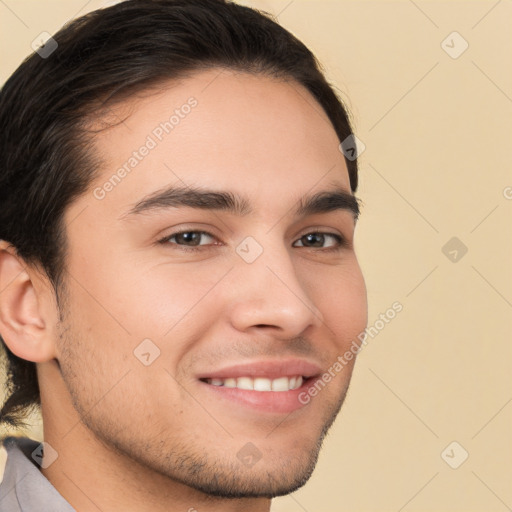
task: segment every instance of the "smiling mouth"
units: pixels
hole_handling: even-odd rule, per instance
[[[224,375],[198,377],[198,380],[208,394],[208,400],[219,400],[227,405],[229,413],[243,410],[255,412],[259,415],[268,413],[275,414],[287,414],[305,407],[309,401],[305,402],[299,398],[307,392],[307,388],[315,383],[321,374],[309,375],[280,375],[276,372],[269,376],[256,375],[244,374],[239,368],[237,372],[239,376],[231,376],[223,370]]]
[[[300,375],[290,377],[286,376],[280,377],[273,379],[262,377],[255,377],[245,376],[234,378],[211,378],[199,379],[202,381],[214,386],[266,392],[270,391],[283,392],[297,389],[301,387],[307,378]]]

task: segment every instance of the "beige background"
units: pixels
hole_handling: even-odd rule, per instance
[[[357,249],[369,291],[369,322],[370,326],[397,300],[405,309],[372,339],[360,354],[345,407],[327,439],[314,475],[304,489],[274,501],[273,512],[382,511],[512,511],[512,388],[511,384],[512,284],[512,198],[510,158],[512,123],[512,37],[511,33],[512,3],[508,1],[278,1],[246,1],[242,2],[271,12],[316,53],[354,114],[356,133],[367,148],[361,155],[361,183],[358,194],[365,203],[357,234]],[[111,2],[77,0],[55,1],[1,0],[0,5],[0,79],[2,84],[31,49],[30,44],[42,31],[54,33],[68,19]],[[441,249],[454,236],[469,249],[465,255],[450,253]],[[441,455],[453,465],[461,460],[464,449],[470,456],[458,469],[452,469]],[[41,428],[36,419],[31,435],[41,440]],[[470,45],[458,58],[450,57],[463,48],[464,40]],[[455,440],[460,446],[444,451]]]

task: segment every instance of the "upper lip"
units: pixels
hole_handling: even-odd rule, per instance
[[[321,371],[321,367],[316,363],[311,361],[299,359],[282,359],[278,360],[267,360],[253,361],[235,364],[218,369],[202,373],[198,375],[198,379],[214,378],[221,379],[241,377],[247,376],[252,377],[262,377],[272,379],[283,377],[302,376],[307,378],[318,375]]]

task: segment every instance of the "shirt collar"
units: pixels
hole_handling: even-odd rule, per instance
[[[7,453],[7,459],[3,479],[0,485],[0,510],[8,510],[14,512],[34,512],[42,510],[52,510],[52,512],[76,512],[43,474],[36,462],[32,457],[32,453],[38,448],[41,443],[30,438],[9,436],[2,441]]]

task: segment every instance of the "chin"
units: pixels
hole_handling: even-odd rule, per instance
[[[282,466],[282,462],[273,468],[262,465],[262,460],[252,468],[242,471],[234,469],[227,474],[223,472],[214,472],[207,481],[197,475],[195,479],[186,484],[207,495],[225,499],[258,498],[273,498],[290,494],[305,485],[313,473],[318,457],[318,453],[306,461],[302,461],[293,465],[288,464],[285,470]]]

